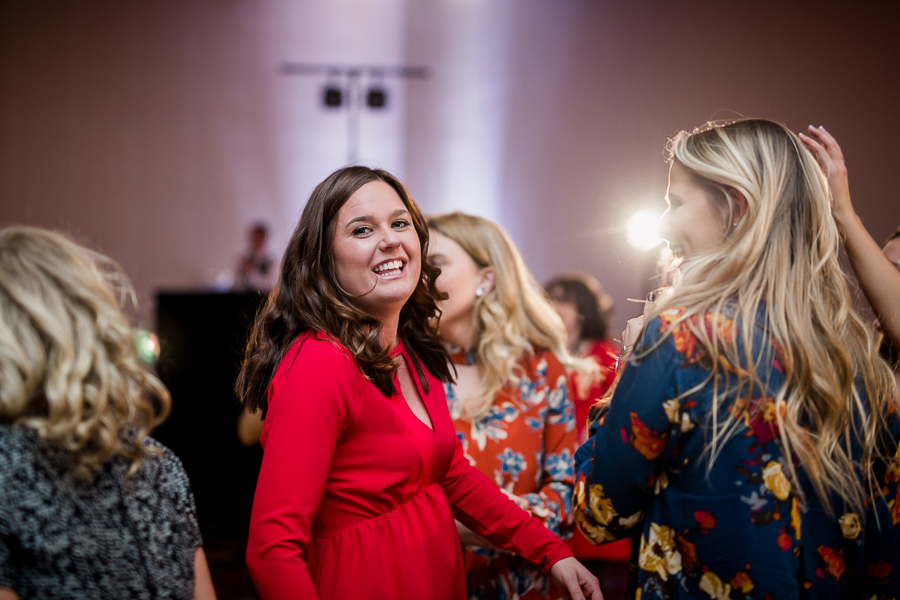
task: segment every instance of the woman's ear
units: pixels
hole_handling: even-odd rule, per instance
[[[492,267],[488,266],[481,269],[479,272],[478,288],[482,289],[485,294],[494,288],[494,271]]]
[[[728,187],[727,193],[731,200],[732,226],[735,227],[739,224],[746,214],[747,210],[747,202],[743,193],[733,187]]]

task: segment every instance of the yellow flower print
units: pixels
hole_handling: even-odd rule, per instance
[[[716,600],[728,600],[731,590],[731,584],[726,584],[716,575],[710,571],[706,571],[701,578],[700,589]]]
[[[616,515],[613,509],[611,500],[605,497],[602,485],[596,484],[591,485],[586,495],[585,490],[585,481],[582,477],[577,483],[574,496],[575,522],[588,540],[595,544],[599,544],[617,539],[605,529]]]
[[[675,547],[675,535],[673,530],[666,526],[651,523],[648,540],[641,536],[641,542],[638,565],[642,570],[657,572],[665,582],[669,576],[681,572],[682,568],[682,561],[680,553]]]
[[[781,464],[776,461],[770,461],[766,466],[763,472],[763,476],[765,487],[774,493],[777,498],[781,500],[787,499],[790,495],[791,487],[789,482],[783,472]]]
[[[598,523],[603,526],[608,526],[610,522],[617,514],[613,508],[612,500],[607,498],[603,491],[603,486],[599,484],[591,484],[588,499],[591,514]]]
[[[606,528],[591,522],[585,514],[580,511],[576,511],[575,516],[575,523],[589,541],[595,545],[604,543],[608,541],[612,541],[616,538],[608,532]]]
[[[791,516],[791,525],[794,530],[794,537],[799,541],[801,538],[801,523],[799,505],[799,500],[796,498],[794,498],[792,503]]]
[[[861,534],[861,526],[857,513],[845,513],[839,520],[839,522],[844,538],[849,539],[855,539]]]
[[[644,514],[643,510],[640,510],[635,513],[629,517],[619,517],[619,525],[624,528],[629,529],[631,528],[644,518]]]
[[[680,404],[677,398],[673,398],[663,403],[663,407],[668,419],[669,423],[677,424],[679,420]]]

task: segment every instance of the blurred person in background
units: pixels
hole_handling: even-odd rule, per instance
[[[255,291],[266,293],[271,289],[277,276],[277,264],[274,258],[270,253],[268,247],[268,226],[260,222],[254,224],[249,230],[247,236],[248,246],[246,252],[239,258],[236,274],[235,289],[245,291]]]
[[[444,384],[450,415],[468,460],[492,480],[523,509],[537,517],[555,535],[569,537],[573,523],[571,503],[574,474],[571,463],[577,443],[572,401],[566,368],[583,365],[571,357],[566,347],[566,333],[562,322],[531,275],[511,239],[500,226],[481,217],[456,213],[429,217],[428,224],[432,238],[428,254],[429,263],[441,270],[435,287],[449,296],[440,305],[439,334],[448,346],[457,374],[456,382]],[[468,598],[516,598],[527,599],[563,597],[546,576],[518,555],[497,550],[494,545],[457,522],[464,551]]]
[[[672,251],[683,259],[672,292],[656,302],[593,437],[577,451],[576,521],[588,539],[599,542],[640,534],[634,593],[642,598],[733,597],[886,598],[900,594],[900,475],[898,402],[895,383],[887,365],[878,357],[873,332],[854,311],[847,283],[838,261],[839,235],[831,210],[828,183],[813,154],[783,124],[747,118],[678,134],[670,143],[669,210],[664,221]]]
[[[587,417],[590,407],[605,394],[613,379],[619,348],[609,337],[609,315],[612,308],[612,298],[605,294],[597,279],[583,273],[567,273],[550,281],[545,287],[554,308],[562,319],[566,329],[568,351],[573,356],[593,360],[599,367],[591,377],[586,377],[577,372],[572,373],[573,384],[572,397],[574,402],[579,443],[583,443],[587,438]]]
[[[571,392],[575,409],[577,434],[581,444],[588,439],[587,421],[590,409],[604,396],[614,380],[619,348],[609,337],[609,318],[613,302],[596,279],[585,273],[571,272],[552,279],[545,287],[553,306],[563,320],[567,334],[567,346],[571,355],[595,361],[600,368],[590,376],[573,371],[569,373],[573,384]],[[631,540],[622,540],[602,545],[595,545],[586,540],[577,528],[568,543],[575,556],[599,578],[604,597],[610,600],[624,598],[627,592]]]
[[[460,600],[467,598],[462,556],[455,518],[503,550],[522,553],[539,576],[550,574],[570,599],[601,598],[597,580],[573,558],[565,544],[497,489],[465,456],[448,413],[442,382],[451,380],[451,364],[437,333],[439,291],[435,287],[438,270],[422,260],[429,247],[429,233],[420,211],[401,183],[387,172],[356,166],[335,171],[313,191],[288,246],[277,283],[255,321],[236,388],[247,409],[265,417],[261,438],[264,454],[254,499],[246,561],[262,600],[290,598]],[[571,449],[557,469],[571,471]]]
[[[163,384],[140,366],[135,345],[135,333],[120,308],[120,300],[134,295],[125,277],[110,259],[80,246],[60,234],[28,227],[11,227],[0,231],[0,599],[127,598],[215,599],[188,480],[178,458],[146,434],[169,414],[170,396]]]

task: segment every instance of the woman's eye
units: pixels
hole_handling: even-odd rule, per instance
[[[404,219],[399,219],[395,221],[392,224],[394,228],[404,228],[410,226],[410,222]]]
[[[352,235],[356,236],[360,236],[365,235],[371,232],[371,228],[367,226],[362,226],[355,228],[352,233]]]
[[[431,258],[427,260],[432,266],[440,268],[442,265],[442,261],[439,259],[435,259]]]

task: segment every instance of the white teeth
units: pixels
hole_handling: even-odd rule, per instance
[[[383,272],[388,270],[399,269],[401,268],[403,263],[400,260],[390,261],[391,262],[384,263],[378,266],[373,270],[376,272]]]

